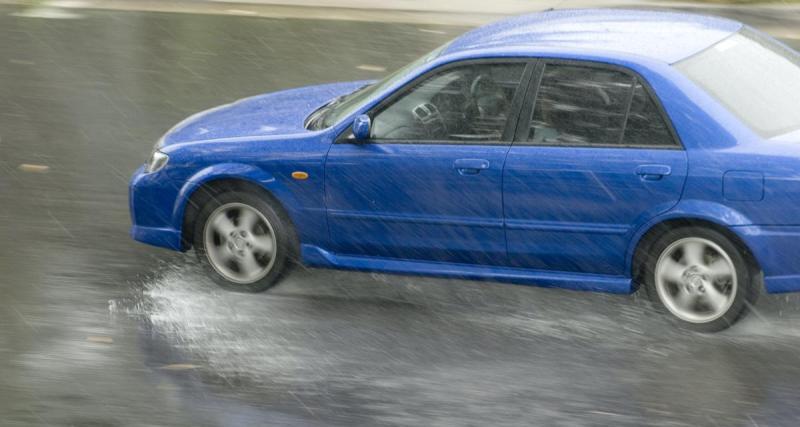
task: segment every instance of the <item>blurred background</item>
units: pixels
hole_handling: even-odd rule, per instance
[[[766,31],[796,48],[800,47],[800,2],[711,1],[686,3],[652,0],[547,1],[527,0],[246,0],[228,1],[172,0],[0,1],[0,426],[111,426],[364,425],[717,426],[796,426],[800,421],[800,296],[762,296],[754,315],[722,334],[702,335],[682,331],[652,313],[644,298],[485,283],[376,274],[296,269],[285,282],[266,294],[244,295],[219,290],[195,267],[192,254],[178,254],[133,242],[128,236],[127,182],[163,132],[192,113],[250,95],[317,83],[377,78],[471,28],[511,15],[554,8],[612,7],[676,9],[735,18]]]

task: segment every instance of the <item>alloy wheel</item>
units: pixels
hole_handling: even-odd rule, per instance
[[[682,320],[693,323],[708,323],[720,318],[729,310],[735,299],[738,284],[736,270],[731,258],[719,245],[705,238],[689,237],[674,242],[663,251],[657,262],[655,270],[655,284],[660,299],[669,311]]]
[[[227,203],[214,210],[208,218],[204,230],[204,246],[207,257],[214,269],[226,279],[232,282],[242,284],[249,284],[259,280],[267,275],[275,263],[277,245],[273,227],[263,214],[253,207],[242,203]]]

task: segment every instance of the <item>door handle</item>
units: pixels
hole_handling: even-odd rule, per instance
[[[456,159],[452,167],[457,170],[460,174],[465,175],[471,175],[478,174],[482,170],[488,169],[490,165],[490,161],[483,159]]]
[[[641,165],[637,167],[635,171],[637,175],[639,175],[642,180],[650,181],[654,181],[661,180],[665,176],[671,175],[671,166],[665,165],[651,164],[653,165]]]

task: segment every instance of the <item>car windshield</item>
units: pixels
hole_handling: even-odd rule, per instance
[[[438,57],[443,50],[447,47],[449,43],[443,45],[414,61],[404,66],[375,83],[364,86],[349,94],[337,98],[322,107],[309,116],[307,123],[308,129],[321,129],[329,127],[351,114],[366,100],[371,98],[374,94],[378,93],[391,86],[401,79],[410,71]]]
[[[800,129],[800,55],[796,52],[778,42],[749,29],[744,29],[698,54],[676,64],[676,68],[702,87],[746,124],[763,137],[768,138]]]

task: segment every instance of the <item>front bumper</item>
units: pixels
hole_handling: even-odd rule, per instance
[[[129,187],[129,204],[132,225],[130,233],[133,239],[145,243],[174,250],[184,250],[180,228],[181,223],[175,219],[174,208],[180,189],[176,182],[170,179],[162,172],[144,173],[144,166],[141,166],[132,176]]]
[[[132,225],[130,233],[132,238],[140,242],[177,251],[183,251],[181,231],[170,228],[163,228],[147,227]]]
[[[797,256],[800,252],[800,226],[740,226],[732,228],[743,240],[755,257],[764,273],[764,282],[767,293],[775,293],[796,292],[800,291],[800,264],[797,260]]]

